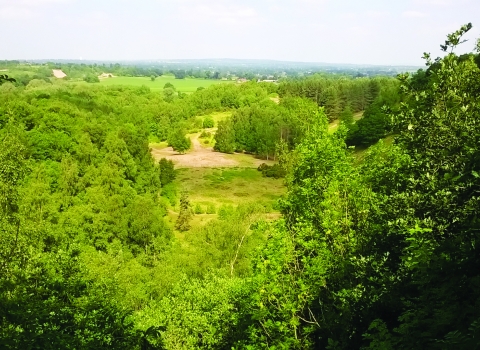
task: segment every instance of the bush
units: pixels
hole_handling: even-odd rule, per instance
[[[208,204],[206,212],[208,214],[216,214],[216,208],[214,204]]]
[[[263,163],[256,169],[260,171],[261,171],[263,176],[266,177],[272,177],[278,179],[286,176],[286,172],[280,165],[276,164],[272,166],[270,166],[264,163]]]
[[[211,133],[204,130],[203,130],[199,137],[200,138],[209,138],[211,137]]]
[[[83,80],[88,83],[98,83],[100,82],[98,77],[92,74],[90,75],[85,76]]]
[[[197,214],[204,214],[204,212],[200,204],[197,203],[194,208],[194,213]]]
[[[176,187],[172,184],[170,183],[162,188],[161,195],[161,196],[167,198],[171,206],[175,206],[177,198],[177,192]]]
[[[191,142],[190,138],[187,137],[185,131],[179,128],[177,128],[169,135],[168,139],[168,143],[173,149],[174,150],[182,154],[186,152],[191,146]]]
[[[233,214],[235,210],[233,206],[231,205],[223,205],[219,208],[218,213],[220,221],[221,220],[226,220],[233,215]]]
[[[201,118],[198,118],[198,117],[194,119],[193,124],[194,128],[199,129],[203,127],[204,123]]]
[[[213,118],[209,116],[208,116],[204,118],[203,123],[203,128],[213,128],[215,124]]]

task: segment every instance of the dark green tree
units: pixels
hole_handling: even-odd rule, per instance
[[[190,222],[193,215],[191,205],[189,199],[188,194],[185,190],[181,193],[180,202],[180,208],[179,215],[176,221],[175,225],[175,229],[179,230],[180,231],[188,231],[191,227]]]
[[[170,183],[175,179],[176,175],[175,173],[173,161],[169,160],[165,158],[161,158],[159,162],[159,173],[160,171],[159,177],[162,187],[163,187]]]
[[[6,82],[16,83],[15,82],[17,81],[13,78],[8,77],[10,76],[4,74],[0,74],[0,85]]]

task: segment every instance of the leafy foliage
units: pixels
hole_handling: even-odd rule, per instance
[[[213,118],[209,116],[208,116],[204,118],[203,123],[203,128],[213,128],[215,125]]]
[[[426,84],[412,86],[407,74],[399,78],[406,98],[397,113],[393,115],[398,136],[394,145],[389,148],[380,143],[369,151],[366,159],[357,167],[349,157],[344,142],[345,129],[329,135],[325,126],[311,129],[292,155],[293,165],[287,177],[289,193],[283,205],[286,225],[279,224],[258,259],[255,272],[260,286],[251,300],[251,324],[247,332],[250,346],[283,348],[372,349],[474,348],[479,345],[475,336],[478,313],[474,311],[479,304],[478,283],[478,184],[478,124],[479,112],[476,93],[480,87],[479,72],[473,56],[461,60],[452,51],[470,27],[466,26],[448,37],[447,46],[452,49],[446,57],[433,61],[426,55],[427,65],[433,68]]]
[[[159,176],[162,187],[166,186],[174,180],[176,176],[173,161],[162,158],[159,162],[159,170],[160,174]]]

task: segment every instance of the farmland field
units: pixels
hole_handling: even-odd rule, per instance
[[[198,87],[202,87],[206,88],[211,85],[222,83],[234,83],[231,81],[214,80],[191,78],[179,79],[175,79],[174,76],[166,75],[155,78],[155,81],[151,81],[150,77],[117,77],[101,79],[100,83],[104,85],[122,85],[135,86],[139,87],[143,85],[147,86],[153,91],[161,91],[166,83],[172,83],[178,92],[189,93],[196,91]]]

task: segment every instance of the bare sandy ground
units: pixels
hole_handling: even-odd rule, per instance
[[[240,154],[236,154],[230,155],[214,151],[212,147],[203,147],[198,139],[199,134],[191,135],[192,149],[185,154],[180,154],[169,147],[161,149],[152,148],[151,152],[153,156],[157,161],[162,158],[165,158],[173,161],[178,168],[207,167],[257,167],[266,161],[259,159],[257,159],[250,155]]]

